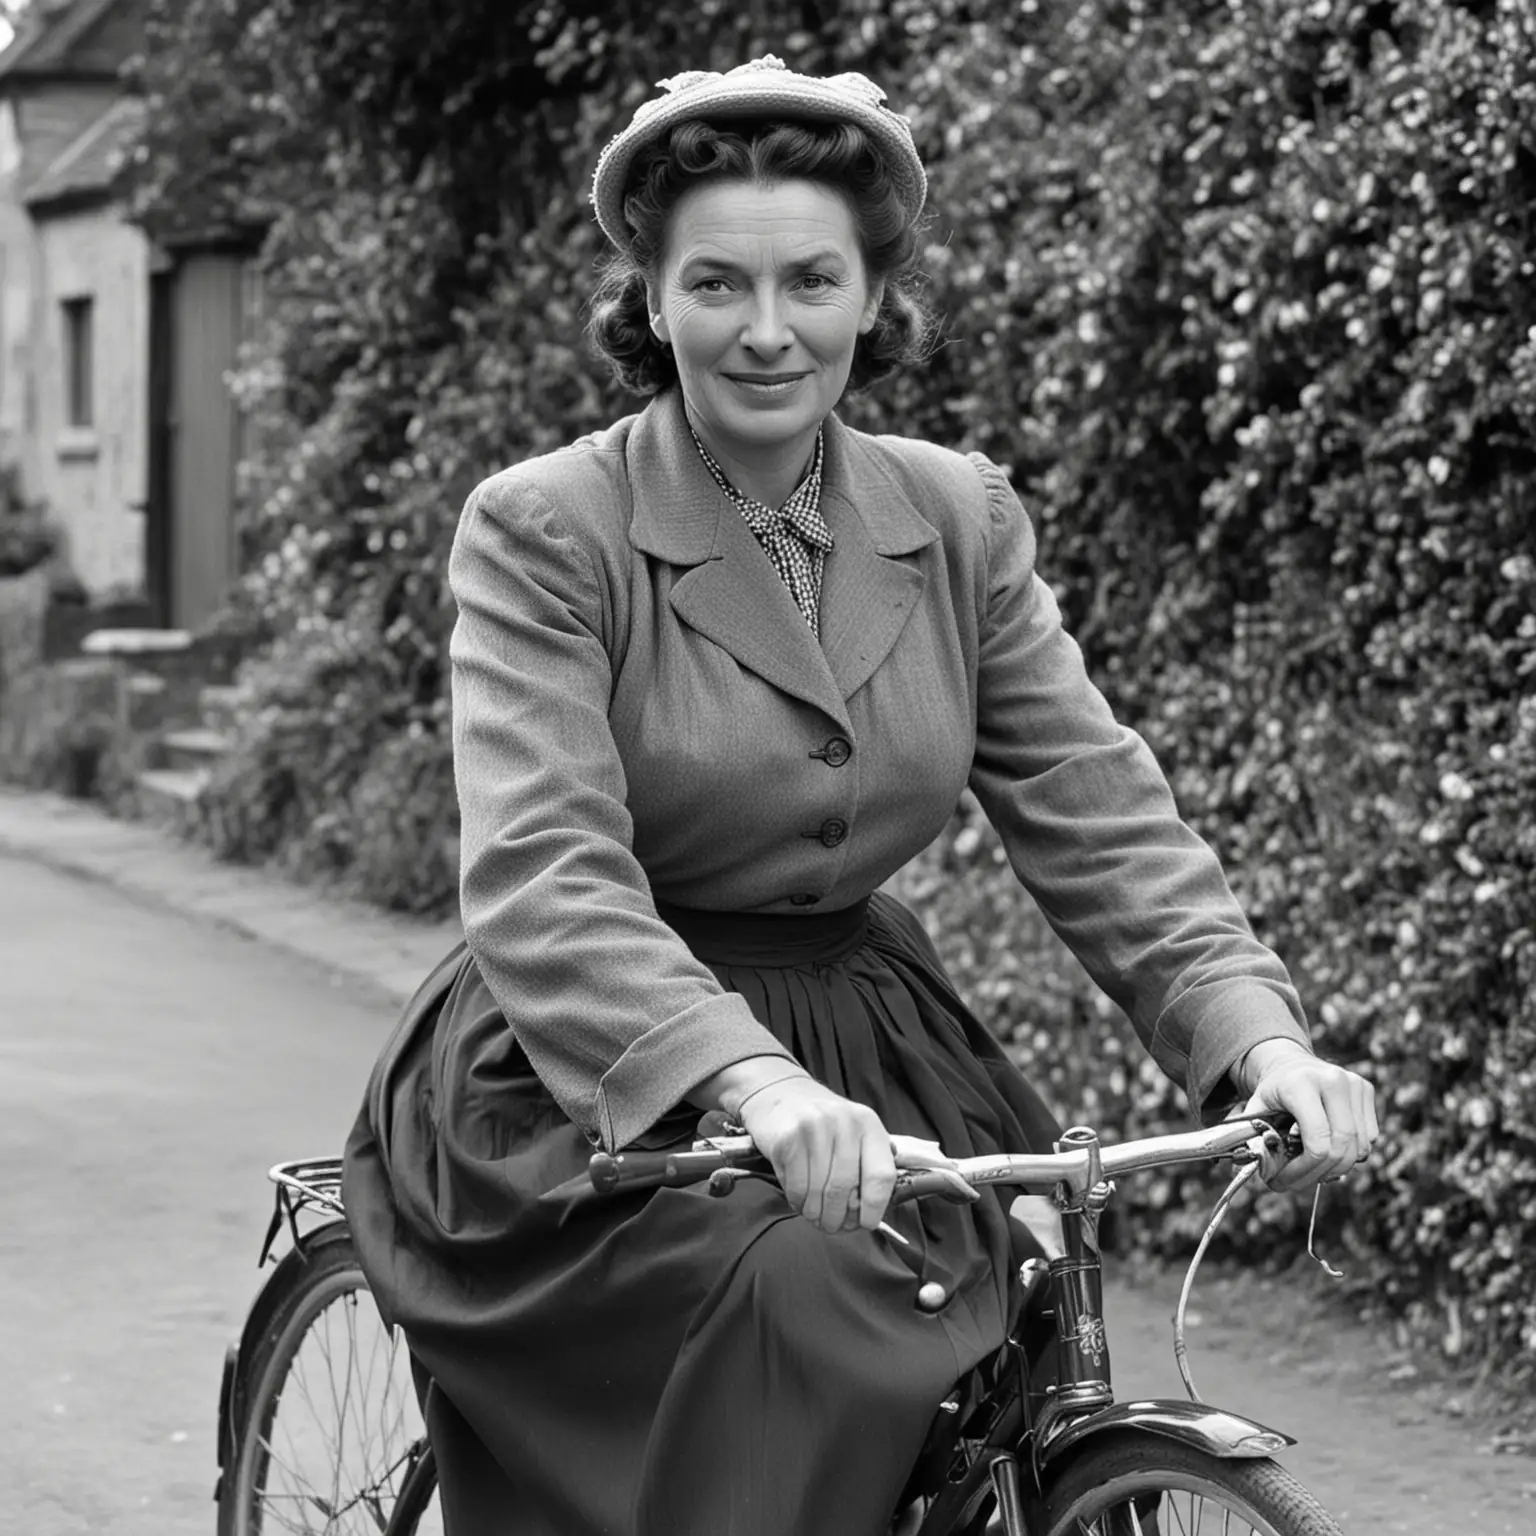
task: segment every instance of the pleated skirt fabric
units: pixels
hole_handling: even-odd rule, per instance
[[[381,1055],[347,1148],[344,1194],[362,1265],[385,1315],[402,1327],[419,1368],[436,1383],[427,1403],[448,1536],[883,1536],[943,1398],[1005,1340],[1017,1263],[1002,1196],[990,1190],[972,1207],[928,1199],[892,1214],[908,1246],[869,1232],[828,1237],[794,1214],[774,1186],[748,1179],[724,1199],[700,1189],[550,1195],[585,1170],[593,1147],[544,1089],[462,945],[421,987]],[[1047,1149],[1059,1130],[1049,1111],[954,991],[920,922],[892,897],[878,893],[865,904],[816,918],[663,911],[698,957],[820,1081],[879,1112],[889,1130],[937,1140],[952,1156]],[[644,1138],[648,1145],[689,1144],[699,1116],[685,1105]],[[936,1313],[916,1304],[923,1282],[941,1284],[947,1299]]]

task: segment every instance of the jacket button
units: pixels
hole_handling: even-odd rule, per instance
[[[808,906],[818,903],[820,899],[817,895],[810,893],[796,893],[789,897],[790,903],[795,906]]]
[[[851,743],[841,736],[833,736],[820,748],[811,752],[808,756],[824,761],[829,767],[838,768],[847,763],[852,756],[853,750]]]
[[[820,840],[825,847],[832,848],[838,846],[846,837],[848,833],[848,827],[846,822],[840,819],[832,818],[824,822],[819,831]]]

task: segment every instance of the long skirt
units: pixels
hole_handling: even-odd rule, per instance
[[[891,1215],[907,1246],[870,1231],[828,1236],[792,1212],[774,1185],[747,1179],[724,1199],[693,1189],[549,1195],[584,1170],[593,1148],[544,1088],[462,945],[422,986],[379,1060],[346,1152],[344,1195],[363,1268],[386,1316],[402,1327],[419,1372],[435,1383],[426,1400],[449,1536],[884,1536],[943,1399],[1004,1342],[1016,1293],[1016,1255],[1003,1197],[989,1190],[971,1207],[928,1198]],[[920,922],[901,904],[880,893],[852,908],[818,917],[663,912],[699,958],[821,1082],[877,1110],[889,1130],[937,1140],[951,1156],[1048,1149],[1059,1130],[1049,1111],[954,991]],[[645,1142],[687,1145],[699,1113],[681,1105]],[[947,1300],[934,1312],[917,1305],[924,1282],[940,1284]]]

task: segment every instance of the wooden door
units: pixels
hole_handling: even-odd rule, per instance
[[[236,254],[200,253],[187,255],[178,262],[172,281],[168,340],[171,362],[168,458],[170,620],[175,626],[195,629],[217,609],[238,572],[234,524],[235,471],[240,439],[239,417],[225,378],[236,362],[243,329],[245,257]]]
[[[151,272],[148,386],[148,425],[146,505],[146,586],[154,624],[169,628],[174,622],[172,547],[171,471],[174,430],[172,391],[173,365],[172,328],[175,286],[174,270],[166,266]]]

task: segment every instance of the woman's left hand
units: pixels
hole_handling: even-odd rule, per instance
[[[1359,1074],[1320,1059],[1292,1041],[1274,1040],[1254,1046],[1245,1061],[1243,1074],[1252,1091],[1243,1113],[1254,1114],[1283,1109],[1294,1116],[1305,1150],[1277,1174],[1269,1186],[1277,1191],[1306,1195],[1324,1181],[1342,1178],[1368,1157],[1379,1135],[1374,1086]]]

